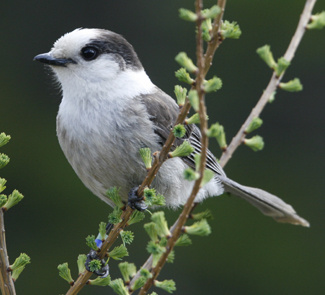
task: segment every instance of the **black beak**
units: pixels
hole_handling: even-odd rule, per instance
[[[59,59],[55,58],[48,53],[44,53],[46,54],[40,54],[36,56],[35,56],[33,60],[39,61],[46,64],[53,66],[61,66],[66,67],[66,65],[70,63],[75,64],[77,64],[74,60],[70,59]]]

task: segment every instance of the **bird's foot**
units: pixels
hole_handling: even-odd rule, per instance
[[[99,276],[102,278],[106,278],[109,274],[109,267],[108,265],[104,259],[100,259],[98,255],[97,256],[97,252],[92,249],[91,249],[87,257],[85,264],[86,270],[92,272],[98,276]],[[100,262],[101,266],[101,268],[97,270],[94,270],[91,265],[92,260],[96,260]]]
[[[144,203],[143,198],[144,197],[138,197],[137,195],[138,187],[133,187],[128,194],[128,204],[131,208],[135,210],[142,211],[146,210],[148,206]]]

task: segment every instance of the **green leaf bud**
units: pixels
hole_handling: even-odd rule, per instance
[[[147,170],[150,170],[152,166],[152,157],[150,148],[141,148],[139,151],[141,157],[144,163]]]
[[[218,123],[216,123],[212,125],[211,126],[207,131],[207,133],[206,133],[208,137],[215,137],[221,149],[224,150],[227,148],[227,145],[225,136],[224,127]]]
[[[173,249],[168,255],[166,262],[169,263],[173,263],[175,259],[175,252]]]
[[[109,286],[113,289],[113,291],[119,295],[129,295],[129,293],[127,289],[128,288],[124,286],[123,280],[119,278],[120,279],[116,279],[110,282]]]
[[[101,261],[95,259],[95,260],[90,261],[89,264],[89,268],[91,272],[94,272],[100,270],[102,266],[101,263]]]
[[[4,134],[6,133],[1,133],[0,136],[0,147],[1,147],[8,143],[11,138],[11,136],[9,135]]]
[[[203,84],[203,88],[206,93],[209,93],[213,91],[217,91],[217,90],[221,89],[222,85],[222,83],[221,79],[215,76],[213,78],[209,80],[205,80]]]
[[[217,5],[215,5],[210,8],[211,9],[206,9],[202,11],[201,12],[202,17],[206,18],[207,19],[215,18],[219,13],[220,15],[221,10],[219,6]]]
[[[89,280],[87,284],[91,285],[104,286],[109,286],[111,282],[111,278],[108,274],[108,276],[104,278],[100,277],[97,277],[97,278],[93,280]]]
[[[165,280],[161,282],[156,280],[155,279],[154,284],[155,286],[164,290],[168,292],[169,293],[171,293],[176,290],[175,282],[172,280]]]
[[[195,82],[194,81],[187,72],[185,68],[182,68],[175,72],[176,79],[177,77],[179,80],[180,81],[191,85]]]
[[[95,236],[94,235],[90,235],[86,237],[86,245],[92,249],[96,251],[99,249],[96,244],[95,240]]]
[[[5,211],[8,210],[12,207],[19,203],[24,197],[18,190],[15,190],[11,193],[13,194],[10,194],[6,203],[3,207],[4,212]]]
[[[112,224],[117,224],[121,222],[122,222],[121,216],[122,214],[122,210],[117,206],[116,205],[113,209],[113,213],[112,211],[108,216],[108,222]]]
[[[1,194],[0,197],[0,207],[2,207],[7,201],[7,196],[3,194]]]
[[[9,163],[10,159],[8,156],[2,153],[0,155],[0,169],[4,167]]]
[[[124,208],[125,205],[124,204],[122,201],[120,196],[119,195],[120,187],[118,190],[117,187],[113,187],[108,190],[107,189],[106,195],[108,198],[112,200],[114,204],[120,208]]]
[[[191,73],[196,73],[198,69],[194,64],[192,60],[189,58],[185,52],[180,52],[175,58],[176,62],[177,62],[188,71]]]
[[[268,102],[271,103],[275,100],[276,91],[273,91],[269,98]]]
[[[192,242],[188,235],[186,234],[182,234],[177,240],[175,244],[175,246],[188,246],[192,244]]]
[[[294,79],[286,83],[281,83],[279,84],[279,88],[280,88],[287,91],[292,92],[297,92],[302,90],[303,89],[303,85],[301,84],[299,79],[297,78]]]
[[[6,186],[5,185],[7,181],[6,179],[2,178],[0,178],[0,194],[4,189],[5,191]]]
[[[87,257],[85,254],[80,254],[78,257],[77,262],[79,275],[85,271],[86,270],[85,265],[85,264]]]
[[[27,264],[31,263],[30,258],[27,254],[23,253],[21,253],[19,257],[18,256],[13,264],[9,266],[9,270],[12,271],[21,267],[25,267]]]
[[[147,249],[148,253],[151,254],[156,255],[161,254],[166,252],[166,248],[152,241],[149,241],[149,242],[146,249]]]
[[[175,126],[174,125],[173,132],[174,136],[178,138],[180,138],[184,137],[186,133],[186,130],[184,126],[185,125],[179,124]]]
[[[208,169],[204,170],[204,172],[203,177],[201,182],[200,187],[202,187],[206,184],[214,177],[215,173],[212,171]]]
[[[200,175],[199,174],[199,173],[195,171],[191,168],[188,168],[184,170],[184,179],[188,180],[189,181],[193,181],[198,179]]]
[[[283,57],[282,57],[278,59],[278,62],[276,67],[275,68],[276,76],[279,77],[290,65],[290,61],[288,61]]]
[[[253,118],[249,125],[245,130],[246,135],[247,134],[250,133],[255,130],[259,128],[262,125],[263,121],[263,120],[258,117],[254,117],[256,118]]]
[[[102,241],[105,240],[106,236],[106,228],[107,224],[105,222],[101,222],[99,225],[99,231],[101,238]]]
[[[186,125],[195,124],[199,124],[200,122],[200,118],[198,113],[195,113],[194,115],[189,118],[186,119],[185,122]],[[206,120],[210,119],[209,118],[207,114],[206,116]]]
[[[199,99],[198,94],[196,90],[190,90],[188,95],[188,99],[189,99],[191,105],[196,112],[199,110]]]
[[[186,97],[187,91],[187,89],[182,87],[179,85],[175,85],[174,92],[176,96],[178,105],[181,107],[185,104]]]
[[[149,201],[151,204],[151,202],[156,196],[156,190],[154,188],[148,189],[150,188],[145,188],[144,191],[144,195],[145,199]]]
[[[129,256],[129,254],[126,247],[124,245],[120,245],[120,246],[115,247],[112,251],[108,252],[108,256],[114,259],[115,260],[121,260],[123,257],[128,256]]]
[[[211,40],[211,36],[210,33],[212,29],[212,24],[211,19],[206,19],[202,22],[201,26],[202,32],[202,37],[205,42],[209,42]]]
[[[128,225],[131,225],[136,223],[139,222],[145,218],[145,214],[144,213],[137,210],[135,210],[132,214],[129,221],[128,220]]]
[[[221,31],[220,32],[223,39],[230,38],[234,39],[238,39],[242,33],[238,24],[236,23],[238,22],[232,22],[230,23],[229,21],[225,20],[222,25],[221,27]]]
[[[256,52],[258,53],[262,60],[264,60],[268,66],[272,69],[276,69],[277,65],[273,57],[273,55],[271,51],[270,52],[270,47],[269,45],[265,45],[265,46],[258,48]]]
[[[144,228],[147,233],[152,241],[154,242],[158,242],[158,230],[157,225],[153,222],[148,223],[144,224]]]
[[[168,243],[168,241],[166,237],[162,237],[160,241],[159,240],[159,245],[163,247],[166,247]]]
[[[163,211],[158,211],[160,212],[154,212],[156,213],[152,214],[151,219],[157,226],[157,228],[159,236],[164,237],[164,236],[168,237],[172,235],[171,234],[168,227],[167,222],[165,218],[165,215]]]
[[[134,233],[130,231],[126,231],[122,230],[121,232],[120,230],[120,235],[122,239],[124,245],[127,244],[131,244],[133,242],[134,238]]]
[[[123,278],[126,284],[128,284],[130,281],[130,277],[133,277],[136,273],[136,268],[134,264],[133,263],[123,262],[118,265],[121,272]]]
[[[197,20],[198,16],[193,12],[187,9],[181,8],[179,10],[179,17],[184,20],[194,22]]]
[[[202,219],[202,220],[195,222],[193,225],[189,226],[185,226],[184,229],[185,232],[192,235],[206,236],[210,234],[211,233],[211,229],[208,223],[205,219]]]
[[[143,287],[146,282],[147,279],[144,277],[140,276],[134,283],[131,288],[132,291],[134,291],[142,287]]]
[[[307,26],[307,29],[322,29],[325,25],[325,11],[322,11],[322,12],[311,16],[311,24],[310,22]]]
[[[18,268],[11,272],[13,273],[11,274],[13,282],[15,282],[18,278],[21,273],[25,268],[24,266],[19,268]]]
[[[68,267],[68,263],[64,263],[59,265],[58,264],[59,275],[71,285],[75,284],[74,283],[74,280],[72,279],[70,269]]]
[[[194,155],[195,167],[196,171],[199,171],[200,164],[201,160],[201,155],[202,154],[198,153]]]
[[[194,220],[202,220],[200,219],[212,220],[213,218],[213,216],[210,210],[208,208],[207,210],[199,213],[193,214],[190,215],[190,218]]]
[[[264,142],[262,137],[258,135],[255,136],[249,139],[244,139],[244,144],[251,148],[254,152],[262,150],[264,146]]]
[[[176,148],[173,152],[169,152],[168,155],[171,158],[180,157],[184,157],[190,155],[194,150],[194,149],[189,142],[190,141],[185,140],[184,141],[181,145],[176,147]]]
[[[146,278],[147,279],[153,278],[152,277],[152,275],[150,271],[144,268],[141,268],[140,273],[141,276]]]

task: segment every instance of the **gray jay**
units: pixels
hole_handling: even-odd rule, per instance
[[[139,148],[148,147],[153,152],[160,150],[177,118],[179,109],[175,101],[151,82],[133,48],[123,37],[113,32],[101,29],[76,29],[58,39],[49,53],[37,55],[34,59],[50,66],[61,86],[63,96],[57,117],[57,134],[61,148],[69,162],[83,183],[97,196],[109,205],[115,205],[104,195],[107,189],[114,186],[121,188],[120,193],[123,200],[127,202],[129,190],[141,184],[147,173],[139,153]],[[249,202],[256,207],[264,214],[273,217],[276,221],[309,226],[308,222],[296,214],[293,208],[277,197],[263,190],[241,185],[229,179],[209,150],[206,168],[215,172],[215,177],[200,190],[195,201],[200,202],[207,197],[220,195],[224,192],[229,192]],[[170,159],[163,164],[152,184],[155,189],[165,197],[167,206],[173,208],[183,205],[187,200],[194,183],[184,179],[183,174],[184,170],[189,167],[195,168],[193,154],[201,152],[200,131],[196,125],[188,125],[185,137],[176,141],[175,146],[187,139],[195,149],[194,153],[187,157]]]

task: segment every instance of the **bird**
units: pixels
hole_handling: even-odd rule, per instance
[[[113,202],[105,195],[108,188],[115,187],[121,188],[119,193],[123,201],[127,203],[130,190],[142,183],[147,173],[139,152],[140,148],[150,148],[152,153],[161,150],[179,113],[179,107],[173,98],[154,85],[146,73],[132,45],[122,36],[109,30],[92,28],[79,28],[65,34],[56,41],[49,52],[37,55],[33,59],[50,67],[59,83],[62,94],[62,98],[56,120],[57,137],[62,150],[68,161],[85,186],[94,194],[110,206],[114,206]],[[195,202],[201,203],[206,197],[218,196],[226,192],[233,194],[249,202],[264,214],[280,222],[300,225],[308,227],[309,223],[295,212],[294,208],[276,196],[261,189],[245,186],[228,178],[212,153],[207,149],[206,169],[214,171],[214,177],[198,191]],[[173,149],[187,140],[194,148],[194,152],[188,156],[171,158],[164,162],[152,183],[157,192],[165,196],[167,208],[177,208],[185,204],[195,183],[184,179],[184,170],[190,167],[195,169],[194,155],[201,152],[201,132],[195,124],[186,125],[186,135],[174,142]]]

